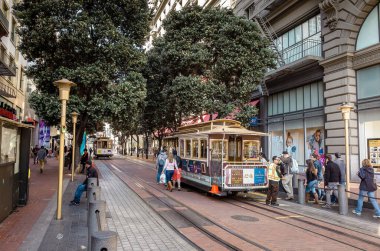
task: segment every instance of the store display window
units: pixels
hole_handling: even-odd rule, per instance
[[[325,152],[324,151],[325,146],[324,143],[324,125],[323,118],[317,117],[315,118],[310,118],[306,119],[306,149],[305,158],[308,159],[313,153],[317,153],[320,155],[324,156]]]
[[[359,117],[359,141],[360,157],[360,161],[367,158],[369,159],[376,172],[380,172],[380,129],[379,131],[380,125],[380,109],[373,109],[371,110],[361,111],[358,113]]]
[[[2,130],[1,155],[1,161],[2,163],[7,162],[11,162],[15,161],[16,157],[17,145],[17,129],[5,127],[3,127]]]
[[[279,122],[277,123],[269,124],[268,126],[268,130],[270,133],[270,145],[271,149],[270,150],[270,155],[272,155],[267,157],[271,159],[273,155],[274,156],[280,156],[283,151],[284,147],[284,141],[283,134],[284,136],[283,127],[283,122]]]
[[[303,120],[294,120],[290,121],[286,121],[285,124],[285,149],[293,159],[296,159],[299,165],[303,165],[305,164],[304,159],[304,129]]]

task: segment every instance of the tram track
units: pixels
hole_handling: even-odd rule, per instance
[[[295,215],[300,217],[294,217],[294,215],[290,215],[271,208],[269,206],[257,204],[253,204],[243,200],[237,199],[233,200],[246,205],[248,205],[254,208],[262,210],[260,211],[254,210],[245,206],[239,205],[230,201],[229,202],[227,198],[224,202],[246,210],[260,215],[265,217],[279,221],[283,223],[318,235],[337,242],[351,247],[356,249],[363,250],[368,250],[361,247],[353,244],[336,238],[331,237],[331,235],[339,235],[343,239],[353,239],[361,242],[373,246],[375,250],[379,248],[379,243],[376,243],[367,239],[364,239],[355,235],[336,229],[334,229],[328,226],[309,221],[305,216],[300,214]],[[326,234],[320,231],[313,230],[310,228],[317,228],[330,233]],[[283,217],[281,218],[277,218],[267,213],[261,211],[269,212],[276,215]],[[365,235],[364,234],[356,231],[344,228],[345,229],[354,232],[357,234]],[[309,227],[302,226],[301,227],[300,223],[308,226]],[[295,221],[293,223],[288,221]],[[325,224],[329,224],[326,221]],[[377,238],[372,236],[370,237]],[[311,219],[315,221],[315,219]]]
[[[155,187],[148,183],[144,180],[136,176],[132,178],[144,183],[145,186],[139,186],[140,189],[142,189],[153,198],[163,204],[179,217],[183,219],[200,232],[204,234],[204,235],[230,250],[243,250],[243,249],[225,240],[224,238],[220,237],[197,222],[207,222],[211,223],[208,226],[212,225],[219,228],[226,233],[259,249],[262,250],[270,251],[270,249],[256,242],[252,241],[230,229],[208,218],[192,209],[188,207],[184,204],[166,195],[162,190]],[[165,221],[180,234],[189,242],[194,246],[198,247],[202,250],[198,245],[183,234],[168,220],[163,216],[139,194],[123,179],[119,176],[121,172],[115,172],[114,168],[110,166],[110,163],[102,162],[106,166],[125,184],[132,190],[152,209],[159,214],[161,218]],[[162,198],[167,198],[189,211],[194,215],[198,216],[201,221],[196,222],[178,209],[170,203]],[[148,186],[152,189],[164,195],[164,197],[158,196],[148,189],[144,187]]]

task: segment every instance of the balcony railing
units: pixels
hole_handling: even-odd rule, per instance
[[[279,5],[284,2],[286,2],[283,0],[254,0],[254,2],[248,9],[249,20],[255,17],[260,13],[261,16],[265,10],[267,12],[270,10],[274,7]]]
[[[7,36],[9,33],[9,22],[6,17],[4,13],[0,10],[0,38],[4,36]]]
[[[284,60],[285,64],[288,64],[300,59],[301,59],[307,56],[315,56],[320,57],[322,56],[322,52],[321,41],[319,40],[309,39],[305,39],[287,48],[282,50],[283,51],[279,50],[281,55]]]
[[[11,62],[10,57],[6,52],[1,52],[0,55],[0,76],[16,76],[16,66],[14,62]]]

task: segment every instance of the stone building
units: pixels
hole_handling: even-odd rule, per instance
[[[264,35],[273,42],[273,48],[278,56],[278,66],[267,72],[259,93],[254,94],[260,99],[260,116],[262,120],[262,129],[272,133],[265,143],[266,152],[271,155],[279,154],[286,148],[302,166],[312,152],[326,153],[345,152],[344,123],[339,107],[345,103],[354,107],[350,114],[349,131],[351,178],[356,179],[356,173],[363,158],[370,158],[375,167],[380,165],[380,35],[379,0],[255,0],[237,1],[235,9],[237,15],[245,16],[258,24]]]

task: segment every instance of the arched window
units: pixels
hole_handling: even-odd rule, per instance
[[[376,44],[380,42],[380,21],[379,17],[380,9],[380,4],[379,4],[372,10],[364,22],[359,32],[358,38],[357,39],[356,50],[359,50],[370,46]]]

